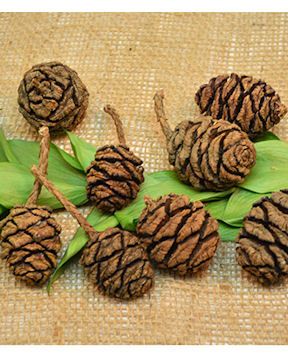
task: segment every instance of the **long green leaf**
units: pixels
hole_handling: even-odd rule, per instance
[[[238,188],[231,196],[229,199],[224,212],[220,219],[231,226],[240,227],[242,226],[243,219],[247,214],[250,210],[253,204],[261,198],[265,196],[269,196],[271,193],[261,194],[252,192],[244,189]]]
[[[1,161],[5,161],[4,160],[14,163],[18,163],[18,160],[10,146],[10,145],[6,138],[2,128],[0,126],[0,144],[1,152],[0,150],[1,156]]]
[[[96,152],[96,148],[71,132],[66,131],[70,140],[73,151],[75,156],[78,160],[81,165],[83,170],[86,172],[86,169],[90,164],[93,160]]]
[[[52,145],[50,151],[49,155],[48,174],[48,178],[53,182],[62,182],[68,184],[82,187],[86,187],[86,179],[84,173],[77,170],[65,161],[57,149],[55,145]],[[39,142],[16,140],[10,140],[9,143],[15,154],[19,160],[19,162],[30,170],[33,164],[38,164],[39,150]]]
[[[147,196],[151,197],[152,199],[156,199],[160,196],[171,193],[180,194],[185,194],[193,201],[199,200],[208,202],[213,200],[220,199],[233,193],[234,189],[222,192],[198,191],[180,181],[174,171],[163,171],[145,175],[145,180],[137,197],[129,206],[119,211],[115,211],[115,216],[123,228],[129,230],[135,230],[135,224],[145,206],[144,197]]]
[[[221,221],[219,221],[219,232],[221,240],[221,241],[226,242],[234,242],[236,239],[239,233],[240,229],[239,227],[234,227],[230,226],[225,223]]]
[[[0,205],[6,208],[10,208],[16,205],[25,204],[33,186],[34,181],[34,177],[28,168],[21,164],[4,162],[0,162],[0,173],[6,174],[0,177]],[[86,191],[84,186],[78,186],[64,182],[54,181],[56,187],[71,201],[76,205],[87,203]],[[39,199],[39,204],[48,205],[53,209],[63,207],[47,190],[43,189]]]
[[[33,176],[27,168],[20,164],[5,162],[0,162],[0,174],[1,172],[0,181],[0,204],[6,208],[10,208],[18,204],[24,204],[28,197],[32,188],[34,180]]]
[[[228,197],[217,201],[213,201],[206,203],[205,202],[205,207],[214,218],[219,219],[223,219],[225,211],[228,201],[230,197]]]
[[[82,228],[79,228],[75,234],[73,238],[69,244],[64,255],[58,265],[51,277],[48,284],[47,289],[49,293],[53,284],[63,273],[66,267],[72,258],[73,258],[83,249],[87,242],[88,238],[86,234]],[[98,209],[94,208],[87,217],[88,222],[98,231],[104,231],[105,229],[114,227],[119,224],[116,218],[112,215],[103,214]]]
[[[281,189],[288,188],[288,143],[276,140],[267,141],[259,142],[255,144],[257,154],[256,161],[256,165],[252,168],[251,172],[240,186],[242,188],[258,193],[263,193],[263,194],[274,191],[277,191]]]
[[[51,148],[54,147],[59,153],[66,162],[71,166],[78,170],[83,171],[83,169],[77,158],[74,157],[70,155],[70,154],[63,150],[59,147],[53,144],[51,144]]]
[[[263,141],[278,140],[280,140],[280,138],[276,135],[273,133],[269,131],[267,132],[266,132],[262,135],[258,137],[254,140],[255,143]]]

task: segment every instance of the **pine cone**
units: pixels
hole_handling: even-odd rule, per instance
[[[286,106],[281,103],[279,96],[271,86],[262,81],[249,76],[240,76],[233,73],[230,75],[222,75],[211,79],[208,84],[202,85],[195,95],[195,100],[200,109],[201,113],[206,115],[210,115],[215,119],[223,119],[236,124],[252,138],[268,130],[278,123],[287,111]]]
[[[33,126],[37,128],[43,126],[47,126],[52,130],[66,129],[71,130],[81,122],[88,106],[88,92],[85,86],[80,79],[77,73],[68,67],[58,62],[50,62],[33,66],[29,71],[25,73],[24,77],[18,89],[18,98],[19,110],[27,121]]]
[[[240,232],[237,243],[238,245],[236,250],[238,263],[244,270],[257,277],[258,280],[264,284],[273,284],[280,280],[283,276],[288,274],[288,189],[278,192],[272,193],[271,198],[265,197],[254,204],[248,215],[244,218],[243,227]]]
[[[46,207],[32,205],[26,206],[17,206],[12,209],[7,217],[0,223],[1,233],[1,246],[2,250],[1,257],[6,259],[8,265],[15,276],[31,285],[41,285],[45,283],[55,268],[57,263],[57,255],[61,247],[59,235],[62,229],[51,215],[52,211]]]
[[[253,144],[245,133],[236,125],[222,120],[216,121],[206,118],[201,122],[197,122],[183,121],[176,127],[168,141],[169,163],[174,166],[179,178],[184,182],[189,183],[194,187],[198,189],[224,190],[232,187],[244,181],[245,177],[254,165],[256,157],[256,152]]]
[[[81,263],[92,282],[97,286],[100,291],[110,296],[123,299],[130,299],[144,295],[152,287],[154,273],[151,265],[148,260],[146,252],[136,236],[126,231],[121,230],[118,228],[112,228],[98,234],[93,238],[89,240],[83,252],[81,259]]]
[[[202,202],[190,202],[188,196],[180,195],[170,194],[162,197],[155,201],[148,199],[146,201],[146,207],[143,211],[139,219],[136,230],[137,234],[142,242],[147,246],[147,250],[150,260],[156,264],[160,268],[173,270],[181,275],[198,271],[198,270],[207,268],[216,251],[219,242],[218,227],[218,222],[213,218],[209,214],[204,208]]]
[[[87,169],[87,195],[89,199],[95,203],[96,207],[105,212],[110,212],[112,213],[126,206],[134,199],[135,199],[139,191],[141,183],[144,181],[142,161],[130,151],[128,147],[122,145],[112,146],[105,146],[96,151],[95,159]]]

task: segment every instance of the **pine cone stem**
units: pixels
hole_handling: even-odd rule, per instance
[[[164,91],[162,90],[155,93],[154,98],[154,108],[157,118],[161,125],[162,130],[168,142],[172,135],[172,131],[171,127],[170,127],[167,119],[165,113],[163,99],[164,101]]]
[[[48,167],[48,163],[50,147],[50,135],[48,126],[44,126],[40,128],[39,133],[41,137],[40,147],[39,158],[38,167],[40,172],[45,176],[46,176]],[[33,188],[31,194],[30,194],[26,203],[28,205],[36,204],[41,191],[42,186],[41,182],[37,179],[35,179]]]
[[[75,218],[86,233],[91,240],[97,233],[96,231],[90,224],[82,214],[78,211],[77,207],[66,198],[41,172],[36,166],[32,166],[31,170],[36,179],[40,181],[47,189],[50,192],[58,199],[69,213]]]
[[[122,122],[118,113],[116,110],[116,109],[109,105],[107,105],[104,107],[104,111],[111,116],[115,124],[118,138],[120,144],[126,146],[126,141],[123,126]]]

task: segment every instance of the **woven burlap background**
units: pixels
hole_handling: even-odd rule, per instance
[[[102,111],[103,105],[109,102],[119,109],[123,119],[129,144],[144,160],[147,172],[169,168],[165,147],[165,142],[154,116],[152,100],[154,91],[165,88],[167,111],[172,125],[190,117],[197,111],[193,98],[198,87],[212,76],[233,71],[265,79],[279,92],[283,101],[288,103],[288,14],[168,14],[97,14],[89,13],[9,14],[0,14],[0,121],[8,138],[37,139],[36,134],[17,111],[17,88],[23,73],[36,63],[54,60],[59,60],[77,71],[90,92],[90,105],[85,119],[75,132],[95,145],[102,145],[117,140],[112,122]],[[262,287],[242,273],[234,261],[235,244],[221,244],[212,266],[207,272],[192,278],[181,279],[157,272],[154,290],[144,298],[128,303],[120,302],[98,295],[85,279],[81,267],[76,263],[71,266],[55,285],[51,295],[47,295],[45,289],[30,289],[16,282],[1,261],[0,268],[0,344],[227,344],[288,344],[288,290],[287,283],[270,289]],[[77,228],[77,223],[62,211],[57,216],[63,228],[63,242],[65,248]],[[284,120],[275,130],[283,139],[288,138],[288,123]],[[53,140],[67,150],[71,150],[66,137]]]

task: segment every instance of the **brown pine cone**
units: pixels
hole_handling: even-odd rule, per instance
[[[256,277],[262,284],[273,284],[280,280],[283,276],[288,274],[288,189],[272,193],[271,198],[265,197],[255,203],[248,215],[244,218],[243,227],[240,232],[237,242],[238,245],[236,250],[238,263],[243,269]]]
[[[180,179],[198,189],[224,190],[232,187],[244,181],[250,170],[254,166],[256,157],[256,152],[253,144],[245,133],[236,125],[223,120],[215,121],[204,118],[203,121],[196,122],[184,121],[179,124],[172,133],[168,141],[169,163],[173,165]]]
[[[157,200],[146,199],[146,207],[143,211],[139,219],[136,230],[139,239],[147,246],[147,250],[150,260],[160,268],[172,270],[182,275],[195,272],[199,270],[207,268],[216,251],[219,241],[218,226],[218,222],[208,214],[201,202],[190,202],[188,196],[180,195],[170,194],[161,197]]]
[[[87,195],[89,199],[95,203],[96,207],[103,211],[112,213],[126,206],[134,199],[135,199],[140,189],[140,185],[144,180],[142,162],[139,158],[130,151],[128,147],[122,145],[112,146],[105,146],[97,150],[94,160],[87,169]]]
[[[236,124],[252,138],[268,130],[278,123],[288,110],[285,105],[281,103],[279,96],[271,86],[260,80],[257,80],[250,76],[240,76],[233,73],[230,75],[221,75],[211,79],[208,84],[202,85],[195,95],[195,100],[200,109],[200,112],[206,115],[210,115],[215,119],[223,119]]]
[[[18,91],[18,98],[19,110],[26,120],[33,126],[37,128],[43,126],[47,126],[52,130],[59,130],[64,129],[71,130],[81,122],[88,106],[88,92],[85,86],[80,79],[77,73],[69,67],[58,62],[50,62],[33,66],[29,71],[24,74],[24,77],[19,86]]]
[[[17,206],[12,209],[7,217],[0,223],[1,233],[1,257],[5,259],[8,265],[18,279],[22,280],[31,285],[41,285],[45,283],[56,267],[57,261],[57,255],[61,247],[61,242],[59,236],[61,229],[59,225],[51,215],[52,211],[46,207],[30,205],[24,206]]]
[[[142,296],[152,287],[154,274],[152,266],[148,260],[146,252],[136,236],[131,233],[122,230],[118,228],[111,228],[98,234],[88,241],[81,258],[81,263],[84,267],[85,271],[90,279],[98,288],[102,292],[110,296],[123,299],[130,299]]]

